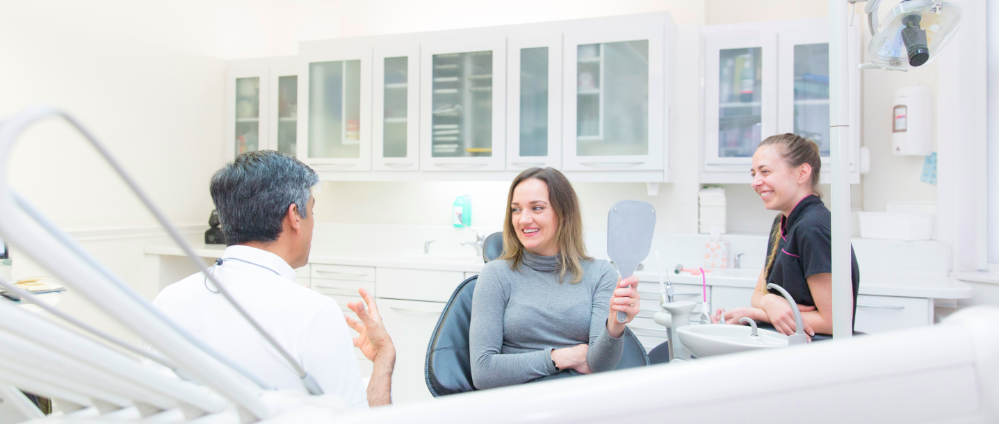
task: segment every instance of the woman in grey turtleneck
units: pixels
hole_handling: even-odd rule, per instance
[[[575,192],[564,175],[552,168],[532,168],[518,175],[511,185],[504,229],[504,254],[483,267],[474,290],[470,328],[470,354],[473,382],[476,388],[483,389],[523,383],[554,374],[575,375],[615,369],[622,355],[624,323],[618,322],[615,316],[617,311],[627,312],[629,322],[638,314],[640,297],[632,286],[637,287],[637,276],[619,282],[616,270],[606,261],[592,259],[585,254],[579,205]]]

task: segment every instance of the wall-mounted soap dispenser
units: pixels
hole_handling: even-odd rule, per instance
[[[464,195],[456,198],[453,204],[452,219],[453,226],[459,228],[471,226],[471,195]]]
[[[905,87],[896,90],[893,104],[891,144],[893,155],[909,155],[926,156],[932,153],[933,126],[931,90],[929,86],[919,85],[915,86]]]

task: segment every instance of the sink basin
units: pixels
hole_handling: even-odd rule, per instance
[[[759,329],[757,337],[751,337],[751,326],[741,325],[712,324],[707,325],[684,326],[677,330],[681,342],[694,356],[703,357],[755,350],[788,347],[788,337],[774,331]]]
[[[421,260],[437,262],[460,262],[464,263],[473,262],[482,263],[482,258],[473,252],[466,253],[462,252],[443,252],[439,253],[430,253],[410,254],[402,255],[402,258],[408,260]]]

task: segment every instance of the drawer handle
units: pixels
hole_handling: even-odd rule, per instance
[[[511,165],[526,167],[540,167],[545,165],[545,162],[511,162]]]
[[[341,275],[345,276],[358,277],[365,277],[369,275],[368,273],[351,273],[335,271],[321,270],[316,270],[317,272],[327,274]]]
[[[400,312],[409,313],[431,314],[435,315],[439,315],[444,311],[433,311],[413,309],[403,308],[398,307],[394,306],[390,306],[390,309]]]
[[[905,309],[905,306],[893,306],[877,305],[873,305],[859,304],[858,302],[857,307],[859,307],[877,309],[897,310],[901,310]]]
[[[433,165],[446,168],[465,168],[465,169],[485,166],[489,165],[486,163],[439,163]]]
[[[597,167],[625,167],[641,165],[645,161],[638,161],[636,162],[581,162],[582,165]]]
[[[628,324],[628,327],[632,329],[644,330],[649,331],[661,332],[665,333],[668,331],[664,328],[666,327],[661,328],[657,328],[641,326],[636,325],[632,324]]]
[[[389,167],[400,167],[398,168],[412,166],[415,164],[413,163],[385,163],[382,165]]]

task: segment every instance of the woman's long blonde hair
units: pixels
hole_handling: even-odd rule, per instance
[[[820,175],[821,159],[819,147],[814,141],[798,136],[792,133],[787,133],[769,137],[761,142],[757,149],[771,145],[776,147],[779,155],[789,167],[794,168],[806,163],[811,166],[811,189],[814,194],[821,197],[821,193],[818,187]],[[764,281],[768,280],[776,257],[778,240],[781,235],[781,215],[779,214],[776,219],[771,239],[772,248],[767,258]]]
[[[525,249],[518,238],[512,222],[512,200],[515,188],[522,182],[534,178],[547,184],[550,205],[558,220],[555,237],[559,252],[559,282],[564,281],[567,274],[571,277],[570,284],[581,282],[583,275],[580,261],[593,259],[586,255],[583,237],[581,214],[578,198],[570,183],[562,173],[555,169],[549,168],[531,168],[522,172],[512,181],[509,192],[503,230],[504,250],[499,259],[510,260],[511,270],[517,270],[522,262],[522,256]]]

